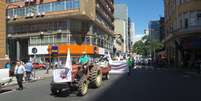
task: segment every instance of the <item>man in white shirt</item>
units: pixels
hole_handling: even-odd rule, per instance
[[[23,86],[22,81],[23,83],[23,77],[26,70],[24,66],[22,65],[20,61],[17,61],[16,64],[15,69],[15,73],[17,81],[19,88],[16,90],[23,90]]]

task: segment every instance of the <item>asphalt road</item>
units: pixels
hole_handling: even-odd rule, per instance
[[[75,92],[74,92],[69,95],[67,95],[64,91],[62,95],[56,96],[51,95],[50,88],[50,79],[47,79],[28,84],[25,84],[25,89],[22,91],[18,91],[12,90],[12,91],[0,94],[0,101],[201,101],[201,78],[188,75],[175,71],[153,69],[155,70],[149,69],[138,69],[133,71],[132,76],[130,76],[130,77],[125,74],[117,75],[111,75],[111,79],[107,81],[104,81],[103,85],[101,88],[97,89],[90,89],[87,95],[83,97],[80,97],[76,96]],[[11,88],[14,89],[15,87]]]

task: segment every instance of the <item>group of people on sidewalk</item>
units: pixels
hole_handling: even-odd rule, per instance
[[[31,82],[31,75],[33,78],[32,70],[33,72],[33,66],[31,61],[28,61],[25,65],[22,61],[18,60],[17,59],[15,66],[13,66],[14,68],[13,70],[14,70],[13,73],[12,73],[11,72],[12,72],[11,70],[12,69],[12,65],[10,63],[6,63],[5,66],[5,68],[9,69],[10,71],[10,73],[11,74],[13,74],[14,73],[15,76],[17,81],[17,83],[19,87],[19,88],[16,89],[19,90],[23,90],[23,79],[25,76],[25,80],[29,82],[30,80]]]

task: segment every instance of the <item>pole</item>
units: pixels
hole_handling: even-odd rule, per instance
[[[34,53],[34,63],[36,63],[36,53]],[[35,69],[33,69],[34,71],[34,76],[33,74],[35,80],[36,76],[36,72]]]

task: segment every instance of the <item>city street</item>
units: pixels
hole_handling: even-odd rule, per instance
[[[36,82],[25,84],[25,89],[22,91],[17,91],[13,90],[17,87],[13,87],[11,91],[4,93],[0,94],[0,101],[201,101],[201,78],[199,77],[188,75],[174,70],[164,69],[156,69],[146,67],[148,68],[138,68],[133,71],[132,76],[128,77],[127,74],[120,74],[112,75],[110,80],[104,82],[102,87],[98,89],[90,89],[87,95],[83,97],[76,96],[76,92],[69,94],[69,95],[64,92],[60,96],[55,96],[51,95],[50,89],[50,85],[51,79],[47,78]]]

